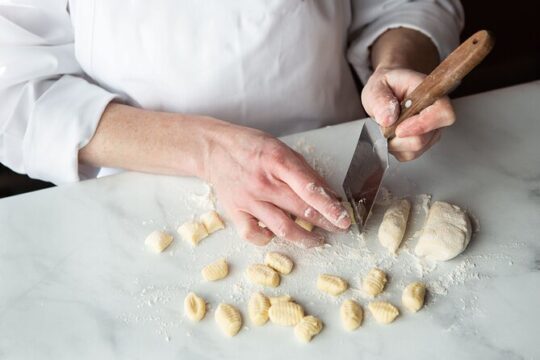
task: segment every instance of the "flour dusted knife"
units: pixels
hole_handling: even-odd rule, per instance
[[[364,122],[359,139],[343,184],[343,188],[348,201],[351,205],[359,232],[361,232],[369,216],[388,165],[388,140],[395,137],[395,129],[404,120],[420,112],[432,104],[438,99],[445,96],[458,85],[463,78],[486,57],[493,47],[495,38],[487,31],[483,30],[474,34],[457,48],[445,59],[416,87],[414,91],[401,102],[401,110],[399,118],[392,126],[381,129],[383,134],[374,122],[368,120]]]

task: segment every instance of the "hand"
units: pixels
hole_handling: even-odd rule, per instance
[[[448,97],[443,97],[419,113],[403,121],[396,129],[396,137],[389,142],[389,151],[400,161],[408,161],[419,157],[439,140],[441,136],[441,128],[452,125],[455,121],[455,116],[452,106]],[[398,118],[400,109],[399,103],[422,82],[426,75],[408,69],[388,69],[378,67],[369,79],[362,92],[362,102],[366,111],[379,125],[387,127],[393,124]]]
[[[220,122],[211,132],[202,177],[213,185],[220,202],[236,226],[241,236],[257,245],[263,245],[269,242],[275,235],[305,247],[317,246],[324,244],[324,238],[320,233],[306,231],[295,223],[289,214],[300,217],[324,229],[335,232],[349,227],[351,222],[347,213],[324,179],[309,166],[304,158],[276,138],[257,130]],[[259,221],[268,227],[260,227]]]

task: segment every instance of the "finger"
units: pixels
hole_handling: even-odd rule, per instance
[[[278,237],[294,243],[300,246],[308,248],[322,245],[324,242],[324,238],[320,234],[309,232],[305,230],[292,221],[290,217],[284,212],[272,204],[260,201],[249,211],[269,228]]]
[[[254,217],[246,212],[240,211],[235,211],[230,214],[232,220],[235,225],[240,236],[244,239],[256,245],[261,246],[268,244],[272,239],[275,235],[270,231],[260,226],[258,220]]]
[[[455,121],[455,114],[449,98],[445,97],[437,100],[433,104],[422,111],[418,114],[409,118],[404,121],[396,128],[396,137],[405,137],[416,136],[427,133],[436,129],[452,125]]]
[[[422,150],[418,151],[393,152],[392,155],[393,154],[395,158],[402,162],[410,161],[415,159],[419,157],[436,143],[439,141],[442,135],[442,131],[440,129],[436,130],[434,135],[428,144]]]
[[[343,230],[335,226],[316,210],[304,202],[287,184],[281,182],[277,186],[276,190],[271,192],[265,197],[263,199],[274,204],[288,213],[292,214],[305,220],[316,226],[331,232],[341,232]]]
[[[398,71],[390,71],[385,74],[385,78],[386,82],[393,92],[398,99],[404,99],[408,94],[412,93],[421,82],[425,79],[426,75],[415,71],[409,70],[400,70]]]
[[[361,94],[362,102],[367,113],[374,118],[377,123],[383,127],[387,127],[393,124],[397,120],[399,113],[399,103],[393,91],[383,79],[379,81],[375,81],[366,85]]]
[[[431,132],[417,136],[401,137],[396,137],[391,140],[388,144],[388,150],[393,153],[396,152],[417,152],[422,150],[429,144],[432,139],[436,134],[435,130]]]

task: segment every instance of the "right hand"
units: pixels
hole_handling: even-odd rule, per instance
[[[311,168],[302,156],[277,139],[263,132],[253,129],[217,121],[212,130],[208,132],[208,146],[205,152],[201,177],[213,185],[218,199],[234,223],[242,237],[256,245],[264,245],[271,241],[274,235],[304,247],[318,246],[324,244],[324,237],[316,232],[308,232],[296,224],[289,214],[300,217],[321,228],[334,232],[346,229],[350,226],[351,220],[345,209],[324,179]],[[267,227],[260,227],[259,221]]]

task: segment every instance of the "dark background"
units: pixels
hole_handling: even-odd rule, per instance
[[[462,34],[463,41],[479,29],[486,29],[492,31],[496,38],[496,43],[494,49],[481,65],[465,78],[461,85],[450,96],[454,98],[540,79],[540,1],[536,0],[523,1],[481,0],[462,0],[466,17],[466,24]],[[41,189],[52,185],[48,183],[29,179],[28,177],[14,173],[0,165],[0,197],[4,197],[30,191]]]

